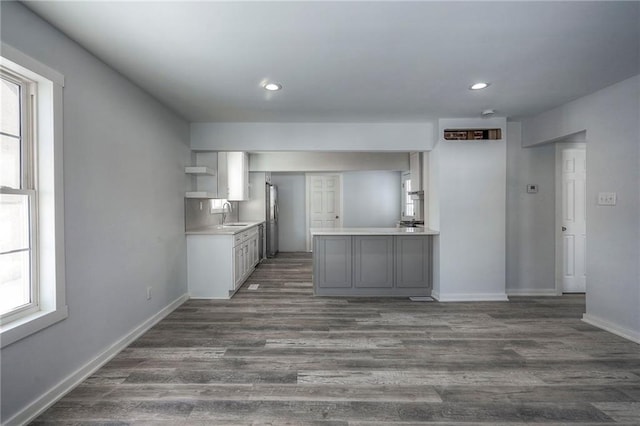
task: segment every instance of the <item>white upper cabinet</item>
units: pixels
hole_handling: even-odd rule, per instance
[[[217,152],[217,165],[218,169],[217,178],[217,194],[216,198],[221,199],[228,199],[229,189],[229,179],[228,175],[229,171],[228,164],[228,152]]]
[[[233,201],[243,201],[249,199],[249,158],[247,152],[226,152],[227,162],[228,192],[226,197],[219,197],[222,198],[226,198]]]
[[[410,165],[411,183],[412,191],[418,191],[423,190],[422,183],[423,179],[422,172],[422,153],[418,152],[411,152],[410,155]]]

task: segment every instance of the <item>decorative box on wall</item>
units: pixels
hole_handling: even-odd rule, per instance
[[[502,130],[499,128],[495,128],[491,129],[444,129],[444,140],[453,140],[457,141],[468,140],[498,140],[502,139]]]

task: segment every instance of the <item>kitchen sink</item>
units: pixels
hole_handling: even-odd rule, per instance
[[[223,227],[241,227],[248,226],[248,223],[234,223],[230,224],[224,224]]]

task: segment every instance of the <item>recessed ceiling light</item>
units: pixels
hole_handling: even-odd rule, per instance
[[[489,83],[483,82],[479,82],[477,83],[476,83],[471,86],[470,85],[470,90],[480,90],[485,88],[489,86],[491,84]]]
[[[263,86],[264,89],[270,91],[278,91],[282,89],[282,85],[277,83],[269,82],[270,83],[265,83]]]
[[[481,116],[487,118],[492,116],[495,114],[495,110],[493,109],[487,109],[481,112]]]

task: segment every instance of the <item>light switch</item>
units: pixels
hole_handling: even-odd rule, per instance
[[[614,192],[602,192],[598,193],[598,200],[597,204],[599,205],[606,206],[612,206],[616,205],[616,193]]]

